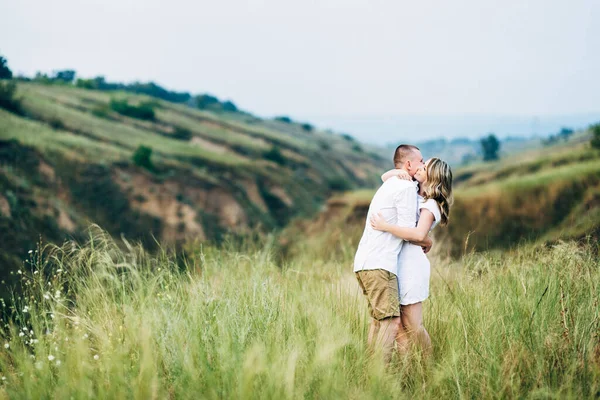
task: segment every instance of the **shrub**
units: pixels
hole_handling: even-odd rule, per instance
[[[359,145],[361,144],[356,143],[352,146],[352,150],[355,152],[359,152],[357,153],[363,152],[363,148]]]
[[[112,99],[110,102],[110,108],[119,114],[133,118],[145,120],[155,120],[155,114],[153,106],[151,103],[142,103],[137,106],[129,105],[127,100],[122,100]]]
[[[314,129],[313,125],[312,125],[308,123],[305,123],[301,125],[301,126],[303,130],[308,132],[312,132]]]
[[[346,140],[352,142],[356,140],[350,135],[348,134],[342,134],[341,136]]]
[[[156,170],[151,160],[152,148],[142,145],[140,145],[137,149],[133,155],[133,162],[138,166],[146,169],[153,172]]]
[[[80,78],[76,80],[75,86],[79,88],[90,89],[97,89],[96,80],[94,79],[82,79]]]
[[[101,118],[108,118],[109,112],[109,108],[105,105],[97,105],[92,109],[91,113],[95,116]]]
[[[273,146],[271,149],[264,154],[264,158],[272,161],[280,165],[284,165],[286,164],[286,160],[278,146]]]
[[[16,87],[16,83],[11,81],[5,82],[0,82],[0,108],[3,108],[7,110],[18,114],[22,114],[21,101],[15,97]]]
[[[174,132],[171,136],[175,139],[188,141],[189,140],[193,137],[193,135],[191,131],[185,128],[180,127],[176,126]]]
[[[600,123],[599,123],[590,127],[593,136],[591,140],[591,144],[593,148],[598,149],[600,149]]]
[[[292,123],[292,119],[290,117],[284,116],[278,116],[273,119],[276,121],[277,121],[285,123]]]
[[[58,130],[63,130],[65,129],[65,125],[61,119],[55,116],[48,118],[47,122],[53,129]]]
[[[320,149],[326,151],[331,150],[331,146],[328,142],[324,141],[320,141],[319,144]]]
[[[328,186],[330,190],[335,191],[345,191],[349,190],[353,187],[352,186],[349,181],[345,178],[340,176],[338,176],[328,180]]]

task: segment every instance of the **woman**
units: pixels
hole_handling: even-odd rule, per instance
[[[428,333],[423,325],[422,303],[429,295],[430,263],[422,248],[409,242],[420,242],[424,240],[429,232],[439,223],[443,226],[447,224],[452,200],[452,172],[447,163],[437,158],[432,158],[420,169],[416,173],[414,177],[419,183],[419,205],[417,215],[418,220],[416,228],[405,228],[389,223],[379,214],[372,216],[371,225],[374,229],[388,232],[407,241],[403,246],[398,259],[398,276],[401,311],[401,325],[397,340],[400,351],[406,351],[411,342],[417,343],[427,354],[431,352],[431,341]],[[407,174],[402,170],[391,170],[382,175],[382,180],[386,180],[393,176],[405,178]]]

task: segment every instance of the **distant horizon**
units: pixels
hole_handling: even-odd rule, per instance
[[[305,121],[313,124],[323,130],[330,129],[337,133],[349,134],[362,142],[377,145],[386,145],[391,143],[404,141],[419,142],[441,139],[451,140],[459,138],[476,139],[492,133],[503,140],[509,137],[530,138],[538,137],[543,138],[559,132],[562,127],[570,128],[576,131],[586,129],[589,125],[600,122],[600,112],[588,112],[539,115],[530,115],[499,113],[462,113],[450,114],[446,113],[416,114],[335,116],[311,115],[297,117],[299,121]]]

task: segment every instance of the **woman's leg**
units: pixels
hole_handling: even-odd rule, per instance
[[[432,348],[430,337],[423,325],[423,321],[422,302],[401,306],[401,312],[402,328],[404,332],[404,336],[401,340],[414,343],[427,355],[431,354]],[[398,341],[398,342],[400,346],[400,341]]]

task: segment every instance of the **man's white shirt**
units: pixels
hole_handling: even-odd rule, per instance
[[[367,216],[364,231],[357,250],[354,261],[354,271],[380,269],[384,269],[398,276],[397,266],[398,268],[397,258],[405,241],[388,232],[374,230],[370,224],[370,219],[373,214],[381,213],[387,222],[403,227],[415,227],[417,218],[417,183],[401,179],[397,177],[392,177],[384,182],[375,194],[371,202]]]

